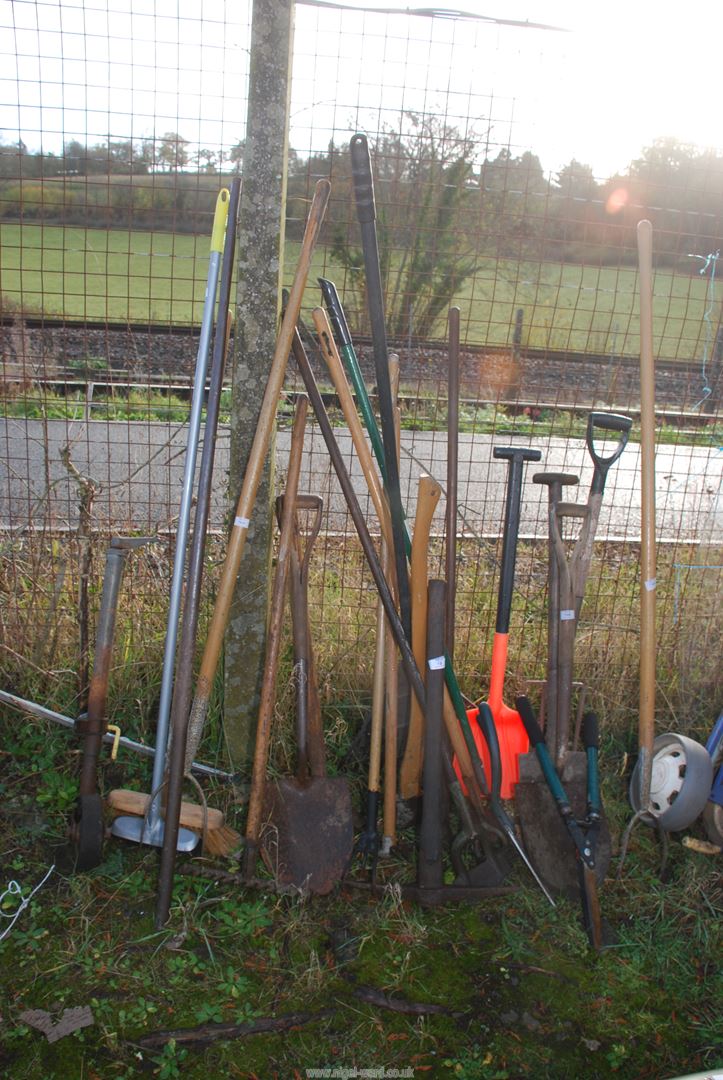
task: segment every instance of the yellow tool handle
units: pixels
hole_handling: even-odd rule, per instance
[[[224,188],[218,193],[214,216],[210,248],[211,252],[221,253],[224,247],[225,237],[228,215],[230,195],[229,189]]]

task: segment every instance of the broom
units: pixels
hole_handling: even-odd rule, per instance
[[[189,557],[180,645],[176,662],[176,676],[170,712],[171,732],[175,729],[178,713],[187,716],[190,694],[190,683],[196,634],[206,532],[209,512],[217,427],[225,364],[232,322],[230,305],[240,187],[240,180],[236,177],[231,186],[224,229],[215,227],[211,248],[222,254],[218,302],[218,320],[214,342],[206,409],[205,433],[197,486],[197,501],[193,537]],[[145,819],[139,840],[166,845],[169,822],[161,823],[165,808],[165,797],[161,806],[161,794],[168,781],[163,779],[162,765],[166,762],[166,743],[157,747],[157,768],[154,762],[153,790],[151,795],[125,789],[110,792],[107,802],[112,809]],[[193,777],[189,777],[199,793],[201,804],[182,802],[179,826],[203,834],[204,848],[211,854],[227,856],[240,845],[240,835],[224,824],[223,813],[207,809],[202,790]],[[192,837],[178,839],[178,829],[170,815],[176,834],[172,843],[187,851],[195,847]],[[212,318],[215,298],[215,289],[208,288],[204,311]],[[195,470],[195,447],[187,476],[190,490]],[[168,649],[167,659],[170,668],[174,651]],[[203,398],[204,377],[197,381]],[[181,569],[185,561],[181,550],[179,561]],[[174,643],[176,627],[174,619],[172,627]]]
[[[241,845],[241,835],[225,823],[225,815],[220,809],[207,807],[201,791],[202,804],[185,801],[181,802],[180,826],[197,834],[203,841],[204,850],[208,855],[227,857]],[[146,818],[151,802],[151,795],[146,793],[129,789],[115,789],[108,794],[106,804],[115,815],[126,814],[142,818]]]

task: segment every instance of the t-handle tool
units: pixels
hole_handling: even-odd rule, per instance
[[[587,806],[585,819],[578,821],[574,816],[570,802],[550,756],[529,699],[520,695],[516,700],[517,708],[530,740],[538,756],[539,763],[560,815],[574,845],[579,862],[580,890],[584,923],[591,946],[598,952],[602,947],[601,917],[597,887],[596,848],[601,826],[601,806],[598,765],[598,722],[594,713],[586,713],[583,722],[583,737],[587,760]]]
[[[558,652],[560,603],[559,598],[559,572],[555,544],[555,537],[557,506],[561,498],[563,486],[576,485],[580,479],[576,475],[559,472],[542,472],[533,475],[533,484],[546,486],[548,490],[548,539],[549,543],[548,564],[548,644],[547,675],[545,691],[546,718],[545,729],[546,742],[551,753],[555,753],[557,725],[558,693],[557,685],[558,675]]]
[[[511,610],[520,519],[522,486],[525,462],[540,462],[541,452],[533,449],[512,447],[495,447],[493,453],[494,460],[505,460],[509,463],[503,534],[503,541],[495,632],[493,643],[488,701],[496,726],[500,745],[502,770],[501,791],[502,798],[510,798],[519,775],[517,757],[528,750],[527,738],[518,713],[503,703],[502,696],[506,667]]]
[[[107,726],[106,707],[118,603],[126,558],[129,552],[154,541],[154,537],[113,537],[107,550],[100,609],[97,626],[93,672],[89,688],[87,712],[75,721],[75,730],[83,739],[79,784],[79,794],[69,832],[76,848],[75,870],[84,871],[100,864],[105,831],[104,827],[102,799],[98,791],[98,761]]]

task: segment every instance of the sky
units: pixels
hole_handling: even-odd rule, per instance
[[[690,0],[683,6],[645,0],[461,0],[461,9],[472,13],[545,23],[564,28],[564,32],[493,25],[471,19],[456,20],[297,5],[290,143],[301,153],[321,149],[357,128],[373,131],[396,121],[404,110],[426,111],[489,140],[492,156],[500,146],[537,152],[546,171],[553,173],[573,157],[592,166],[600,179],[622,169],[657,137],[668,136],[723,151],[717,87],[723,6],[708,0]],[[250,0],[0,0],[0,126],[5,143],[22,137],[30,149],[59,150],[67,138],[92,143],[112,138],[138,138],[176,130],[194,145],[230,146],[243,136],[250,21]],[[367,7],[393,7],[393,0],[369,0]]]

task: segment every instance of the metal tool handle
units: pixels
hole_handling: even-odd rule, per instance
[[[404,511],[401,494],[394,403],[391,389],[385,320],[383,288],[376,228],[372,170],[367,139],[365,135],[358,133],[349,141],[358,220],[360,225],[366,282],[367,306],[369,311],[385,465],[385,479],[390,509],[400,617],[407,641],[411,641],[411,603],[406,560],[406,549],[404,531]]]
[[[427,669],[427,700],[423,773],[423,799],[419,843],[418,882],[420,887],[434,888],[443,885],[442,841],[443,720],[444,668],[444,627],[445,583],[440,580],[431,580],[428,587],[428,616],[426,641]]]
[[[375,221],[376,215],[375,200],[370,156],[367,137],[362,133],[356,133],[350,141],[351,162],[358,221],[362,224]]]
[[[527,461],[541,461],[541,451],[526,448],[504,447],[494,447],[493,457],[498,460],[508,460],[509,466],[503,533],[503,546],[495,633],[509,633],[509,628],[520,517],[521,496],[524,465]]]
[[[540,461],[542,456],[540,451],[529,448],[507,447],[494,447],[492,456],[496,459],[501,459],[524,462],[529,461]]]
[[[592,712],[586,712],[583,718],[582,731],[583,744],[586,750],[587,760],[587,788],[588,816],[593,817],[599,817],[601,810],[601,799],[599,785],[598,755],[599,749],[599,733],[598,720],[596,714]]]
[[[550,490],[550,499],[552,499],[554,494],[555,501],[559,501],[562,486],[573,485],[579,483],[579,475],[561,472],[551,472],[534,473],[533,478],[533,484],[547,486]]]
[[[586,437],[587,448],[595,468],[590,494],[599,494],[603,491],[608,471],[614,462],[618,460],[627,445],[632,424],[632,419],[624,415],[611,413],[591,412],[588,417]],[[618,442],[613,452],[607,455],[602,455],[597,452],[594,444],[596,428],[605,431],[610,431],[618,433]]]

